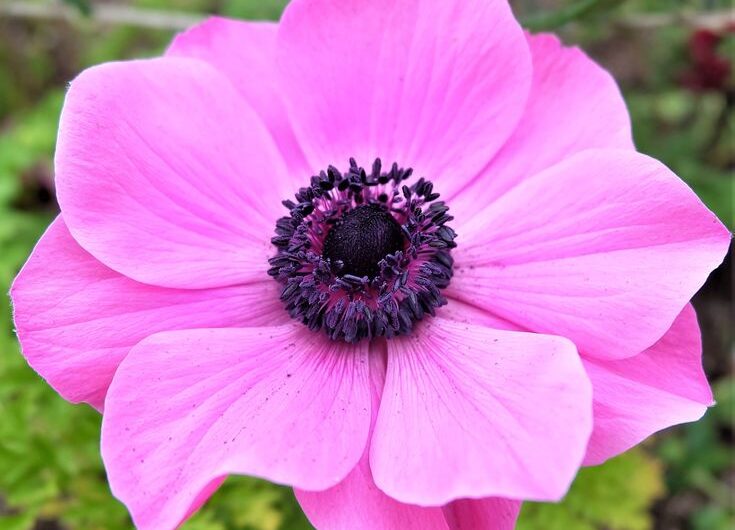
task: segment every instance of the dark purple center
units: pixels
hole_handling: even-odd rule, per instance
[[[349,275],[372,278],[376,277],[380,272],[379,262],[389,255],[405,248],[405,241],[400,224],[396,220],[387,210],[385,206],[378,204],[369,204],[347,211],[329,231],[324,241],[323,256],[329,260],[339,276]]]
[[[313,330],[323,330],[332,339],[351,343],[383,337],[387,339],[411,333],[416,322],[430,315],[447,302],[441,291],[448,286],[452,276],[453,260],[449,252],[456,247],[454,231],[447,225],[452,219],[431,182],[423,178],[412,181],[413,170],[393,164],[386,169],[377,158],[368,171],[352,159],[345,173],[332,166],[311,177],[309,185],[299,189],[294,200],[282,201],[289,213],[277,221],[275,235],[271,240],[278,252],[268,260],[271,266],[268,273],[282,285],[280,297],[290,315]]]

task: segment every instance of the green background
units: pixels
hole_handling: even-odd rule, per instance
[[[164,15],[162,25],[175,26],[178,14],[217,13],[240,18],[277,18],[285,2],[281,0],[140,0],[124,3],[138,19],[135,24],[100,21],[102,3],[69,0],[63,13],[42,2],[0,0],[0,288],[4,293],[38,237],[55,214],[52,161],[57,123],[66,83],[86,66],[110,60],[159,54],[175,30],[148,27],[153,15]],[[621,85],[633,117],[636,142],[640,150],[664,161],[692,186],[702,199],[732,228],[734,147],[733,136],[735,92],[732,75],[708,89],[692,88],[692,80],[704,75],[693,54],[692,35],[706,27],[721,28],[729,1],[583,0],[569,3],[558,0],[520,0],[511,3],[528,29],[558,31],[567,43],[577,43],[613,72]],[[557,505],[526,504],[518,526],[524,530],[722,530],[735,528],[733,444],[733,406],[731,264],[729,259],[711,278],[695,300],[704,335],[705,365],[719,403],[698,423],[671,429],[600,467],[582,470],[565,501]],[[23,362],[13,334],[8,301],[0,305],[0,530],[112,530],[132,528],[125,509],[109,495],[98,449],[100,417],[88,407],[65,403]],[[184,528],[188,530],[310,529],[288,489],[237,476],[229,481]],[[723,31],[717,53],[731,63],[735,52],[733,35]],[[22,3],[24,13],[10,13]]]

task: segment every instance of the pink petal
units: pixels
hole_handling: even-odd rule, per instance
[[[296,491],[297,498],[310,522],[319,530],[450,530],[441,507],[424,507],[398,502],[379,490],[373,481],[366,453],[356,468],[337,486],[321,492]]]
[[[215,480],[231,473],[252,475],[306,489],[326,489],[340,482],[356,465],[366,445],[370,420],[369,368],[366,345],[350,346],[334,342],[297,324],[280,327],[182,331],[156,334],[137,345],[120,365],[106,398],[102,432],[102,452],[113,493],[127,505],[139,530],[166,530],[175,528],[192,508],[203,501],[201,492]]]
[[[611,148],[634,149],[630,120],[625,103],[614,79],[579,49],[563,47],[557,37],[549,34],[527,36],[533,60],[533,80],[530,95],[522,117],[514,133],[484,171],[468,187],[452,189],[459,192],[454,198],[444,189],[444,196],[450,199],[453,214],[461,221],[471,218],[508,190],[534,174],[578,152],[592,148]]]
[[[232,285],[265,278],[275,220],[281,213],[280,201],[293,191],[285,167],[267,130],[225,77],[206,63],[190,59],[167,58],[153,60],[103,64],[85,71],[72,82],[62,113],[56,157],[56,179],[59,200],[66,224],[79,244],[107,266],[137,281],[168,287],[200,288]]]
[[[443,508],[451,530],[513,530],[521,507],[521,502],[507,499],[496,498],[477,499],[464,499],[452,502]]]
[[[141,284],[122,276],[100,263],[76,243],[59,216],[50,226],[15,280],[11,290],[16,328],[24,354],[30,365],[66,399],[73,402],[87,402],[101,410],[108,386],[117,367],[132,346],[149,335],[158,331],[198,327],[257,326],[285,321],[288,317],[278,299],[278,284],[269,280],[244,286],[201,290],[180,290],[160,288]]]
[[[305,169],[305,160],[291,127],[278,87],[275,56],[277,24],[268,22],[246,22],[213,17],[176,36],[165,55],[202,59],[209,63],[227,76],[246,101],[252,106],[270,132],[292,174],[307,178],[311,173]],[[306,184],[295,180],[296,187]]]
[[[457,299],[447,298],[448,304],[439,308],[439,316],[443,318],[461,323],[472,324],[499,330],[516,331],[528,331],[508,321],[500,318],[484,310]]]
[[[698,420],[713,403],[712,393],[701,364],[702,351],[700,333],[694,310],[689,303],[664,336],[650,348],[639,354],[622,360],[605,361],[582,355],[582,359],[593,387],[593,431],[589,441],[585,465],[596,465],[629,449],[653,434],[670,426]],[[441,309],[440,316],[459,322],[488,326],[496,329],[521,330],[521,328],[465,303],[450,299],[449,304]]]
[[[214,479],[202,489],[192,503],[182,519],[182,522],[186,520],[198,511],[206,502],[219,488],[225,481],[227,477],[223,476],[224,477],[218,477]]]
[[[366,446],[362,458],[358,464],[345,479],[335,486],[323,491],[315,491],[295,490],[295,494],[305,513],[313,525],[320,530],[449,530],[441,508],[435,507],[427,508],[401,503],[391,498],[378,489],[373,480],[368,461],[369,447]],[[375,342],[371,347],[370,356],[371,370],[372,424],[374,424],[381,397],[385,379],[385,357],[384,345]]]
[[[386,494],[402,502],[423,505],[438,505],[460,498],[497,496],[513,498],[558,499],[565,493],[583,457],[591,427],[591,388],[574,346],[564,338],[497,330],[435,318],[422,324],[414,336],[388,341],[387,379],[371,446],[370,463],[375,482]]]
[[[279,30],[277,50],[282,78],[282,88],[300,142],[313,169],[333,164],[344,168],[350,156],[369,166],[375,157],[415,168],[418,174],[436,180],[466,182],[476,175],[509,136],[520,117],[530,85],[530,58],[526,41],[506,2],[481,0],[450,2],[437,0],[294,0],[286,7]]]
[[[691,305],[687,305],[668,332],[652,347],[640,354],[624,360],[608,361],[585,359],[584,363],[593,385],[594,401],[594,428],[589,444],[585,464],[594,465],[625,451],[659,430],[681,423],[695,421],[703,416],[708,406],[713,404],[712,393],[703,370],[701,359],[702,353],[700,332],[695,313]]]
[[[586,354],[603,359],[631,357],[658,341],[726,253],[731,236],[727,230],[687,186],[658,161],[630,151],[591,150],[575,156],[523,182],[484,210],[482,218],[459,228],[458,248],[452,253],[456,261],[455,276],[448,290],[449,296],[470,303],[528,330],[567,336]]]

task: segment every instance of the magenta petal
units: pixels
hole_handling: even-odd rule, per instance
[[[279,95],[275,57],[277,24],[268,22],[249,22],[213,17],[176,36],[166,54],[170,56],[190,57],[204,60],[225,74],[244,98],[259,115],[273,137],[291,172],[304,178],[311,174],[305,167],[304,157],[294,135],[282,99]],[[304,182],[296,182],[296,186],[302,186]]]
[[[310,492],[296,489],[296,496],[310,522],[319,530],[449,530],[441,507],[422,507],[398,502],[379,490],[373,480],[366,454],[358,465],[338,486],[319,492]]]
[[[533,62],[533,80],[529,97],[522,117],[513,134],[490,164],[469,186],[462,188],[457,196],[449,198],[453,213],[461,223],[482,211],[491,202],[522,181],[572,155],[589,148],[615,148],[634,149],[629,115],[620,91],[613,77],[577,48],[564,47],[555,35],[527,35]]]
[[[65,398],[73,402],[87,402],[101,410],[107,388],[118,365],[129,349],[142,339],[158,331],[197,327],[255,326],[284,321],[287,317],[278,299],[278,285],[268,280],[244,286],[199,290],[164,289],[139,283],[120,275],[99,262],[76,243],[60,217],[53,222],[39,242],[11,288],[16,328],[23,352],[30,365]]]
[[[700,332],[694,310],[689,304],[675,321],[670,330],[652,347],[636,356],[618,361],[584,360],[585,366],[593,385],[594,401],[594,428],[589,444],[585,464],[591,465],[598,464],[634,446],[655,432],[673,425],[698,420],[713,403],[712,393],[703,370],[701,358],[702,352]]]
[[[373,480],[368,460],[369,449],[367,445],[359,463],[344,480],[335,486],[323,491],[308,491],[296,489],[295,494],[310,522],[319,530],[449,530],[440,506],[427,508],[401,503],[391,498],[377,488]],[[385,372],[384,347],[377,343],[372,346],[369,359],[371,367],[372,420],[375,422],[384,384]]]
[[[487,498],[485,499],[464,499],[452,502],[444,507],[444,511],[451,530],[513,530],[521,508],[521,501],[497,498]]]
[[[593,427],[584,464],[596,465],[629,449],[658,431],[677,424],[698,420],[713,403],[712,393],[702,367],[702,349],[699,329],[694,310],[689,303],[664,336],[650,348],[639,354],[625,359],[608,361],[582,355],[582,359],[593,387]],[[448,306],[442,308],[442,316],[459,322],[487,326],[498,329],[521,330],[518,327],[462,302],[450,300]]]
[[[200,288],[233,285],[264,278],[272,248],[268,241],[275,221],[281,212],[280,200],[293,191],[285,165],[261,121],[222,74],[202,61],[176,58],[103,64],[85,71],[72,82],[62,113],[56,156],[56,177],[58,196],[65,222],[80,245],[109,267],[137,281],[168,287]]]
[[[441,307],[439,315],[443,318],[461,323],[472,324],[499,330],[516,331],[528,331],[508,321],[500,318],[486,311],[456,299],[448,298],[447,305]]]
[[[474,177],[506,140],[520,117],[531,81],[530,54],[522,31],[505,1],[469,0],[450,2],[439,0],[294,0],[286,7],[279,30],[277,50],[282,79],[282,89],[301,144],[313,168],[324,168],[329,163],[345,167],[349,156],[369,165],[375,157],[415,168],[418,174],[441,182],[442,191],[451,184],[461,185]]]
[[[647,348],[658,340],[727,252],[731,234],[686,185],[659,162],[632,151],[590,150],[575,156],[523,182],[488,207],[477,221],[458,227],[455,275],[447,291],[452,298],[463,300],[529,330],[566,336],[586,355],[604,359],[631,357]]]
[[[422,324],[415,335],[389,341],[386,383],[371,444],[370,463],[375,482],[385,493],[402,502],[423,505],[439,505],[459,498],[496,496],[513,498],[558,499],[565,493],[582,460],[592,424],[591,386],[573,344],[564,338],[526,333],[502,331],[435,318]]]
[[[167,530],[175,528],[192,508],[203,501],[202,493],[214,480],[231,473],[248,474],[307,489],[326,489],[338,483],[355,467],[367,443],[371,411],[367,347],[332,342],[299,324],[280,327],[182,331],[156,334],[134,347],[117,370],[106,400],[102,431],[102,452],[113,493],[127,505],[139,530]]]

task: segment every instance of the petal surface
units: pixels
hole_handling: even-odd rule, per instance
[[[629,114],[617,84],[610,74],[588,57],[580,48],[563,46],[555,35],[527,35],[533,63],[533,79],[530,93],[522,118],[511,137],[483,172],[467,187],[455,190],[459,192],[454,198],[446,191],[440,190],[451,202],[452,212],[457,218],[456,223],[466,222],[509,189],[537,173],[578,152],[592,148],[609,148],[634,149]]]
[[[487,498],[485,499],[464,499],[452,502],[444,507],[444,511],[451,530],[513,530],[521,508],[521,502],[507,499],[495,498]]]
[[[677,318],[669,331],[651,348],[631,358],[614,361],[584,359],[585,367],[593,385],[594,401],[594,428],[589,444],[585,465],[596,465],[631,448],[655,432],[677,424],[699,420],[713,403],[713,396],[702,367],[702,350],[700,332],[694,309],[689,304]]]
[[[24,355],[32,367],[66,399],[72,402],[86,402],[101,410],[108,386],[119,363],[133,346],[144,338],[159,331],[200,327],[260,326],[287,321],[288,317],[278,298],[280,289],[276,283],[268,280],[243,286],[200,290],[166,289],[142,284],[122,276],[105,266],[80,247],[70,235],[61,216],[50,225],[11,287],[15,325]]]
[[[565,493],[581,462],[591,429],[591,387],[573,344],[564,338],[498,330],[435,318],[423,323],[414,336],[389,341],[386,383],[371,444],[370,463],[375,482],[386,494],[402,502],[424,505],[439,505],[456,499],[494,496],[536,499],[558,499]]]
[[[166,53],[170,56],[197,58],[207,62],[226,75],[238,91],[258,114],[268,129],[294,177],[295,189],[304,185],[310,173],[305,167],[304,157],[294,135],[278,86],[275,55],[276,45],[277,24],[270,22],[250,22],[213,17],[176,36]]]
[[[264,278],[271,249],[269,241],[276,218],[281,214],[280,201],[292,191],[284,164],[266,128],[225,77],[203,61],[174,58],[103,64],[84,71],[72,82],[62,111],[55,163],[58,197],[65,222],[80,245],[109,267],[137,281],[167,287],[201,288],[232,285]]]
[[[106,399],[102,430],[102,453],[113,494],[127,505],[139,530],[167,530],[175,528],[186,514],[203,501],[202,492],[209,492],[212,482],[230,473],[246,474],[307,489],[326,489],[338,483],[356,466],[367,442],[371,410],[367,348],[334,343],[298,324],[279,327],[183,331],[162,333],[150,337],[132,349],[117,371]]]
[[[654,433],[674,425],[698,420],[713,403],[713,396],[702,366],[702,347],[699,327],[693,307],[689,303],[662,338],[642,353],[625,359],[608,361],[593,358],[581,353],[582,360],[593,387],[593,427],[584,464],[597,465],[633,447]],[[465,303],[450,299],[449,304],[441,309],[441,316],[458,322],[488,326],[492,328],[523,331],[519,327]]]
[[[447,298],[448,304],[441,307],[438,311],[438,315],[442,318],[466,324],[472,324],[499,330],[516,331],[528,331],[508,321],[500,318],[484,310],[457,299]]]
[[[401,503],[393,499],[378,489],[373,480],[369,464],[369,446],[366,445],[362,458],[358,464],[345,479],[335,486],[323,491],[308,491],[296,489],[295,494],[304,512],[315,527],[320,530],[449,530],[441,507],[423,507]],[[375,423],[385,380],[385,346],[379,343],[371,346],[370,359],[371,369],[372,423]]]
[[[486,208],[481,218],[461,228],[455,257],[455,275],[447,291],[448,295],[488,311],[527,330],[562,335],[572,340],[584,354],[603,359],[624,358],[637,354],[657,342],[727,252],[731,234],[686,185],[658,161],[631,151],[591,150],[575,156],[523,182]]]
[[[509,136],[520,117],[531,82],[530,54],[522,31],[505,0],[466,0],[460,3],[435,0],[292,0],[281,19],[277,48],[282,87],[295,130],[312,168],[324,168],[329,164],[346,167],[350,156],[367,165],[380,156],[385,164],[397,163],[435,181],[464,183],[476,175]]]
[[[375,484],[372,477],[366,453],[356,468],[337,486],[321,492],[310,492],[296,489],[296,496],[302,508],[312,524],[319,530],[448,530],[453,527],[448,526],[442,507],[422,507],[397,501],[382,492]]]

